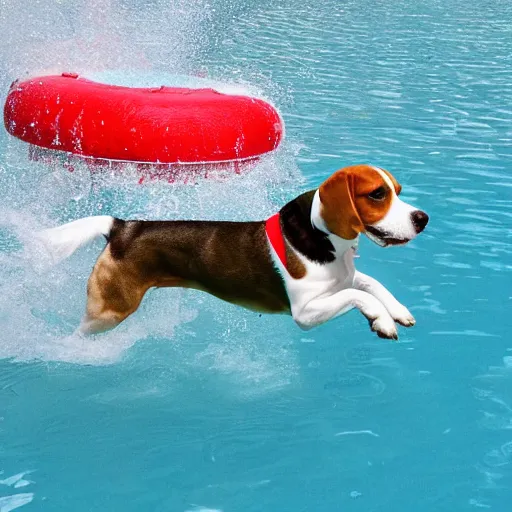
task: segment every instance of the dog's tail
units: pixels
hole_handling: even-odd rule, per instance
[[[72,255],[76,250],[102,235],[108,238],[115,222],[115,218],[110,216],[94,216],[81,219],[53,228],[42,231],[38,233],[37,238],[42,241],[55,265]]]

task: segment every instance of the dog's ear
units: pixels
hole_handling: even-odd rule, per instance
[[[335,173],[320,186],[319,191],[321,206],[320,214],[324,220],[326,226],[330,232],[344,239],[351,240],[357,237],[358,234],[365,230],[357,210],[354,199],[355,183],[357,179],[357,174],[352,172],[348,169],[342,169]]]

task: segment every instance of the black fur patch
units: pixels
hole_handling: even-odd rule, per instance
[[[109,244],[110,242],[111,253],[114,259],[121,259],[124,255],[126,247],[126,237],[124,232],[125,230],[126,221],[116,218],[115,219],[112,228],[109,234],[108,238]]]
[[[310,260],[317,263],[323,264],[331,262],[335,260],[335,249],[325,233],[313,227],[311,220],[311,207],[316,190],[312,190],[301,195],[284,206],[280,211],[281,228],[288,242],[298,251]]]

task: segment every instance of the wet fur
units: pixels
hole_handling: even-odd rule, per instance
[[[137,309],[145,293],[152,287],[184,287],[205,291],[223,300],[255,310],[270,313],[286,313],[290,311],[290,305],[283,281],[275,269],[268,250],[264,222],[160,221],[124,221],[116,218],[105,249],[98,259],[89,280],[86,325],[90,331],[104,330],[118,324]]]

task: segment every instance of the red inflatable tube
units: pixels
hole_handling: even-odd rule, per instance
[[[38,77],[22,82],[15,82],[8,93],[4,109],[4,121],[7,131],[12,135],[35,146],[94,158],[158,164],[220,163],[250,160],[276,149],[283,135],[283,123],[275,108],[263,100],[245,96],[224,94],[211,89],[196,89],[163,87],[150,89],[113,86],[90,81],[73,74]]]

